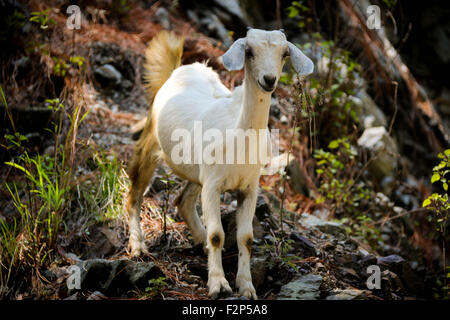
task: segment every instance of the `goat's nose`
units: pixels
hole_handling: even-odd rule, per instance
[[[266,84],[267,85],[273,87],[275,83],[276,79],[276,77],[274,76],[269,75],[265,75],[263,78]]]

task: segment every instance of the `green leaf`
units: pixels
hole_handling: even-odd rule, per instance
[[[433,183],[439,180],[440,180],[440,176],[439,173],[434,173],[431,179],[431,183]]]
[[[339,142],[338,140],[334,140],[330,142],[328,146],[329,149],[335,149],[339,147]]]
[[[431,200],[432,199],[428,198],[426,199],[425,199],[422,205],[424,207],[426,207],[430,205],[431,204]]]
[[[448,184],[447,183],[443,183],[443,187],[445,191],[448,191]]]

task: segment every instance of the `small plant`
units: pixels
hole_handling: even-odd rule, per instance
[[[301,29],[305,27],[305,18],[303,14],[308,11],[310,9],[303,4],[306,1],[302,0],[299,0],[301,1],[293,1],[290,6],[289,5],[286,9],[288,13],[288,17],[291,19],[295,19],[298,20],[297,26]]]
[[[328,148],[332,151],[326,151],[319,149],[314,152],[314,157],[317,161],[317,167],[316,172],[321,182],[319,189],[321,196],[318,197],[317,204],[328,202],[331,206],[332,216],[335,212],[342,213],[346,211],[352,214],[357,211],[361,200],[365,199],[368,200],[370,196],[368,190],[361,185],[354,182],[353,175],[354,172],[353,167],[355,164],[357,152],[351,145],[348,138],[342,138],[330,141]]]
[[[63,59],[56,57],[52,57],[53,62],[54,60],[53,73],[57,76],[64,77],[66,74],[69,68],[69,66]]]
[[[436,230],[441,235],[442,241],[442,248],[444,272],[444,278],[445,284],[441,287],[444,292],[443,298],[444,296],[448,300],[449,296],[448,278],[450,278],[450,273],[447,269],[446,262],[447,234],[446,233],[448,226],[450,208],[450,204],[448,194],[448,181],[447,177],[450,170],[450,148],[441,153],[438,154],[438,158],[441,159],[440,163],[433,168],[433,174],[431,178],[431,184],[440,183],[442,188],[446,193],[434,193],[423,201],[423,207],[429,209],[432,214],[429,217],[430,221],[434,221]]]
[[[71,174],[72,166],[68,164],[67,157],[71,152],[61,143],[59,137],[61,135],[64,111],[64,104],[58,99],[47,99],[46,103],[49,109],[59,116],[58,120],[47,130],[54,134],[55,143],[54,148],[54,153],[43,155],[35,154],[25,145],[27,138],[16,130],[13,119],[9,114],[8,107],[2,90],[1,89],[3,103],[9,116],[13,133],[5,134],[5,141],[2,145],[6,150],[15,151],[16,156],[4,163],[13,168],[18,175],[14,183],[6,182],[2,183],[10,197],[16,213],[11,214],[0,221],[1,246],[0,253],[0,276],[1,284],[0,297],[9,291],[8,284],[9,278],[23,272],[28,273],[32,270],[32,274],[38,276],[41,266],[48,266],[52,259],[65,214],[68,210],[71,200],[73,183]],[[70,117],[71,123],[71,129],[78,127],[84,117]],[[36,294],[41,294],[39,277],[32,280]],[[74,113],[78,112],[79,108],[75,108]],[[65,141],[71,138],[70,133]]]
[[[69,62],[76,66],[78,66],[78,68],[80,68],[84,65],[85,61],[85,58],[80,56],[72,56],[74,57],[70,57]]]
[[[298,272],[298,266],[294,263],[301,258],[291,253],[293,250],[293,246],[294,240],[283,237],[279,238],[274,236],[269,242],[265,240],[264,244],[259,247],[264,251],[264,253],[269,255],[269,261],[268,259],[269,268],[271,269],[278,265],[282,267],[284,266],[292,269],[296,272]]]
[[[38,24],[39,24],[41,29],[46,29],[48,28],[50,24],[56,24],[56,21],[52,18],[49,17],[50,12],[51,14],[51,9],[41,11],[37,12],[32,12],[31,15],[30,22],[34,22]]]
[[[437,158],[441,159],[439,164],[433,168],[433,174],[431,178],[431,183],[441,183],[442,188],[445,192],[444,194],[434,193],[423,201],[423,207],[427,208],[435,214],[435,220],[437,224],[436,229],[443,234],[445,233],[447,223],[450,209],[450,205],[447,190],[448,192],[448,184],[447,175],[450,171],[450,149],[448,149],[443,153],[439,153]]]
[[[355,168],[357,152],[351,145],[347,137],[331,141],[328,146],[331,151],[325,151],[321,149],[315,151],[314,156],[317,161],[317,167],[316,172],[320,181],[320,186],[318,189],[320,195],[315,202],[319,204],[326,204],[330,207],[331,217],[337,215],[342,217],[340,222],[348,226],[346,229],[347,233],[365,240],[375,248],[381,239],[379,230],[375,227],[372,219],[368,214],[370,211],[367,205],[373,196],[373,191],[362,181],[357,181]]]
[[[128,180],[126,176],[125,170],[122,164],[114,153],[110,154],[103,152],[95,151],[91,162],[90,160],[90,168],[96,172],[97,179],[93,180],[88,180],[79,186],[79,194],[78,198],[81,215],[85,216],[92,214],[95,221],[103,221],[114,220],[120,217],[122,213],[122,207],[123,197],[127,190],[128,186]]]
[[[162,290],[164,290],[167,286],[166,278],[164,277],[161,277],[157,278],[151,279],[147,282],[149,283],[149,287],[146,287],[145,290],[146,293],[150,299],[154,298],[160,295]]]
[[[165,242],[167,238],[166,232],[167,230],[166,224],[167,226],[166,220],[169,206],[169,202],[170,192],[172,188],[173,185],[176,184],[176,181],[171,179],[171,174],[169,173],[164,173],[164,178],[159,180],[165,184],[164,204],[163,211],[163,238]]]
[[[131,8],[129,5],[127,0],[113,0],[111,6],[111,8],[112,12],[116,13],[119,17],[124,17],[128,15],[131,9]]]

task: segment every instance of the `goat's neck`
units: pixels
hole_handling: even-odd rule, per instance
[[[262,92],[257,83],[249,77],[245,77],[243,87],[244,85],[244,90],[242,104],[239,118],[238,119],[237,127],[246,130],[251,128],[254,129],[266,129],[268,124],[268,120],[271,98],[271,94]]]

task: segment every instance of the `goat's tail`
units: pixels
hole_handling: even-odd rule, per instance
[[[184,38],[176,35],[172,32],[165,31],[161,31],[158,35],[154,37],[147,48],[145,53],[146,57],[146,61],[144,65],[145,71],[144,77],[146,92],[150,105],[151,106],[154,97],[158,91],[167,80],[175,69],[179,67],[181,63],[181,58],[183,51]]]
[[[137,199],[144,191],[152,174],[159,157],[159,149],[154,130],[155,123],[152,119],[152,106],[154,97],[158,91],[167,80],[175,69],[181,64],[181,58],[183,51],[183,47],[184,39],[175,35],[174,32],[162,31],[151,41],[146,51],[146,61],[144,65],[145,71],[144,77],[146,84],[146,93],[148,97],[149,107],[148,115],[143,128],[138,128],[142,132],[135,147],[135,151],[128,167],[128,174],[132,184],[130,190],[130,208],[134,206]]]

